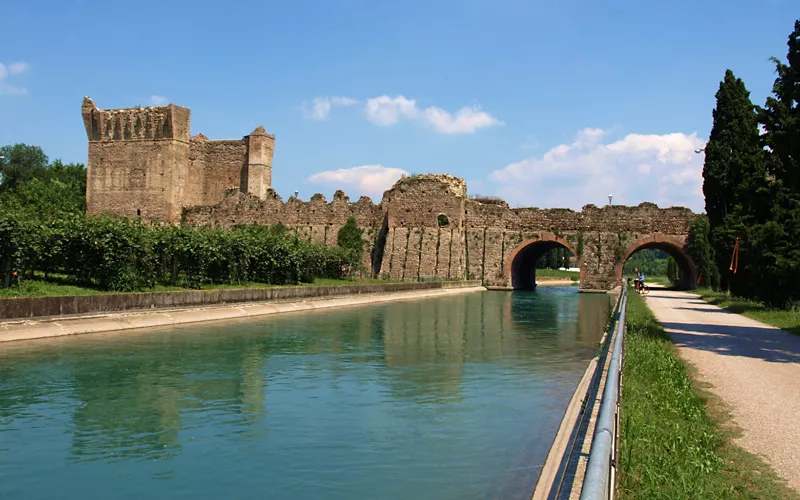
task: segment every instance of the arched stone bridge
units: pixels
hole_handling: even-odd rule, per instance
[[[291,198],[285,203],[273,190],[263,199],[233,192],[217,205],[185,208],[183,213],[184,221],[197,224],[229,225],[239,223],[271,224],[279,222],[295,229],[299,237],[335,245],[337,231],[351,215],[364,230],[365,247],[364,268],[373,276],[404,280],[459,278],[481,279],[486,284],[526,289],[535,285],[535,263],[547,250],[561,246],[570,250],[581,271],[581,290],[608,290],[621,280],[623,264],[634,251],[646,248],[659,248],[673,256],[681,267],[684,287],[692,289],[696,279],[696,268],[685,251],[690,223],[697,215],[687,208],[675,207],[662,209],[651,203],[643,203],[635,207],[586,205],[579,211],[564,209],[510,208],[504,201],[493,199],[476,200],[468,198],[465,180],[448,175],[417,175],[403,178],[384,194],[380,205],[363,196],[356,204],[339,191],[330,203],[319,193],[307,202]]]
[[[691,221],[698,215],[686,208],[676,207],[662,209],[649,202],[633,207],[615,205],[600,208],[588,204],[579,211],[564,209],[510,208],[504,201],[492,199],[477,200],[467,199],[465,181],[448,176],[419,176],[402,179],[384,195],[381,205],[386,218],[386,240],[379,270],[393,278],[436,278],[457,276],[483,280],[486,284],[512,287],[518,289],[535,287],[535,262],[548,250],[559,247],[570,249],[580,270],[581,290],[608,290],[621,281],[624,262],[636,251],[647,248],[662,249],[675,258],[682,271],[683,287],[691,289],[696,281],[696,267],[685,251]],[[445,216],[447,224],[440,227],[440,214]]]

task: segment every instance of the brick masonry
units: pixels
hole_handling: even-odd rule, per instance
[[[502,200],[469,200],[465,180],[443,173],[404,177],[385,193],[379,205],[364,196],[354,203],[340,190],[329,203],[322,194],[316,194],[307,202],[292,197],[285,201],[271,188],[271,165],[275,139],[260,127],[241,140],[211,141],[201,134],[189,136],[189,109],[174,105],[117,110],[99,110],[87,96],[81,109],[89,141],[87,212],[109,212],[155,220],[224,227],[240,223],[271,225],[280,222],[295,231],[299,238],[335,245],[337,232],[351,215],[364,230],[365,248],[363,267],[371,275],[412,281],[437,278],[478,279],[487,284],[525,288],[535,284],[535,262],[546,250],[563,245],[575,255],[581,271],[581,289],[609,290],[622,276],[622,265],[633,252],[645,248],[660,248],[674,256],[683,270],[684,286],[692,289],[697,270],[685,251],[690,222],[698,215],[683,207],[660,208],[648,202],[635,207],[585,205],[580,212],[566,209],[511,208]]]

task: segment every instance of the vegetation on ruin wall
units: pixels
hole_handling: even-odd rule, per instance
[[[3,149],[4,159],[0,169],[0,286],[7,287],[38,272],[46,278],[54,273],[78,286],[117,291],[140,291],[160,285],[199,288],[211,284],[236,284],[250,282],[269,284],[293,284],[312,281],[316,278],[340,279],[353,264],[353,251],[302,241],[280,224],[269,228],[261,226],[238,226],[228,230],[167,225],[149,224],[140,220],[109,216],[83,216],[83,191],[85,187],[85,169],[81,166],[70,167],[71,180],[58,175],[60,162],[49,163],[40,149],[33,146],[17,145]]]
[[[628,302],[623,391],[621,402],[621,428],[619,462],[619,497],[624,498],[798,498],[761,460],[733,444],[734,432],[720,403],[713,399],[706,400],[693,382],[689,372],[678,356],[675,347],[640,295],[630,293]]]

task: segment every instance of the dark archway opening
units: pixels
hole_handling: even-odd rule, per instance
[[[696,288],[697,278],[696,267],[689,256],[681,248],[669,243],[653,242],[642,245],[629,254],[624,263],[621,278],[626,280],[634,278],[635,268],[639,267],[645,273],[645,283],[675,290],[692,290]]]
[[[571,268],[577,265],[576,258],[570,249],[556,241],[550,240],[546,241],[535,241],[522,248],[514,257],[511,264],[511,287],[520,290],[529,290],[536,288],[536,279],[537,269],[550,269]]]

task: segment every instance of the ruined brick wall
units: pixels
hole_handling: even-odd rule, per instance
[[[315,194],[310,201],[303,201],[292,197],[285,202],[274,190],[269,190],[265,199],[242,193],[234,189],[227,192],[221,202],[212,206],[198,206],[185,208],[183,212],[183,221],[193,225],[208,225],[214,227],[228,227],[238,224],[272,225],[280,222],[296,234],[300,239],[313,241],[331,246],[336,245],[338,232],[351,216],[355,218],[357,225],[364,230],[365,251],[363,265],[365,274],[368,274],[371,267],[370,255],[383,219],[380,205],[376,205],[367,197],[362,197],[353,204],[341,190],[336,192],[332,201],[328,203],[323,194]]]
[[[630,254],[641,248],[662,248],[674,256],[687,271],[687,284],[692,278],[692,264],[684,252],[690,222],[696,215],[684,208],[661,209],[646,202],[636,207],[587,205],[579,212],[567,209],[511,208],[502,201],[483,203],[468,199],[465,181],[448,175],[423,175],[403,178],[385,193],[379,206],[364,197],[354,204],[339,190],[329,204],[320,193],[307,202],[291,198],[285,204],[273,190],[264,200],[232,191],[219,205],[187,208],[183,216],[188,223],[227,226],[239,223],[264,224],[284,223],[302,238],[334,245],[337,232],[351,215],[364,230],[365,248],[364,267],[373,275],[398,280],[443,279],[479,279],[489,284],[515,286],[514,273],[525,272],[535,275],[534,262],[549,249],[562,246],[572,251],[581,270],[581,287],[587,289],[608,289],[621,278],[622,266]]]
[[[222,201],[227,191],[233,188],[240,189],[242,184],[242,173],[246,170],[247,148],[245,140],[208,140],[203,135],[191,137],[189,154],[190,162],[190,171],[195,181],[194,186],[197,191],[196,197],[187,198],[186,206],[205,205],[213,205]]]
[[[464,278],[463,240],[464,208],[467,199],[466,184],[463,180],[449,175],[421,175],[402,178],[382,197],[381,208],[387,219],[388,234],[379,271],[392,279]]]

